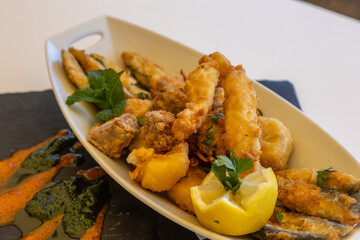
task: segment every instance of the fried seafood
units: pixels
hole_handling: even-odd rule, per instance
[[[210,63],[204,63],[196,68],[193,72],[191,72],[185,83],[185,91],[187,96],[188,102],[185,109],[177,115],[177,118],[174,123],[172,128],[172,132],[175,138],[179,141],[183,141],[188,138],[191,134],[195,133],[206,119],[209,112],[214,102],[215,88],[218,82],[220,72]]]
[[[99,62],[90,56],[91,55],[86,54],[84,50],[78,50],[70,46],[69,51],[76,59],[80,64],[85,72],[86,73],[97,70],[101,69],[105,69],[105,67]]]
[[[175,146],[176,142],[171,133],[171,129],[174,121],[175,121],[175,117],[172,113],[160,110],[162,111],[153,111],[146,113],[144,125],[143,130],[143,136],[145,141],[147,145],[153,148],[157,151],[162,152],[169,151]]]
[[[177,145],[170,151],[164,154],[155,154],[153,148],[141,148],[133,150],[129,155],[126,162],[136,165],[135,171],[129,173],[131,179],[140,182],[144,188],[157,192],[166,191],[171,189],[182,177],[186,176],[189,167],[188,148],[188,143],[181,143]]]
[[[133,115],[136,117],[140,117],[144,116],[147,112],[151,111],[153,105],[153,101],[148,99],[139,99],[135,98],[133,99],[128,99],[125,106],[124,113],[128,113]]]
[[[263,117],[259,117],[259,121],[261,129],[261,139],[260,137],[261,150],[260,161],[263,167],[271,167],[273,170],[286,169],[288,159],[292,151],[294,141],[289,129],[281,122],[275,118]]]
[[[341,172],[329,171],[328,176],[324,183],[322,187],[325,189],[334,190],[341,192],[348,193],[349,195],[354,194],[360,192],[360,180],[356,178],[351,175]],[[318,175],[319,170],[306,168],[290,169],[275,172],[276,174],[285,178],[296,180],[301,179],[306,182],[312,184],[317,185],[317,181]]]
[[[277,176],[279,194],[278,195],[278,199],[285,207],[298,212],[320,217],[345,224],[353,225],[360,222],[360,204],[353,198],[347,195],[336,192],[327,192],[329,193],[321,192],[320,188],[312,184],[308,184],[302,180],[292,180]]]
[[[199,60],[199,64],[208,63],[212,64],[213,66],[217,68],[217,69],[220,73],[220,80],[219,85],[222,86],[224,78],[226,78],[227,75],[231,69],[231,64],[229,60],[222,54],[218,52],[215,52],[209,55],[205,55]]]
[[[200,185],[204,178],[206,177],[207,173],[199,166],[195,167],[189,167],[186,176],[181,179],[173,188],[168,191],[168,194],[172,201],[176,203],[180,208],[189,212],[190,213],[195,215],[195,211],[193,207],[192,202],[190,191],[190,188],[196,186]]]
[[[257,114],[257,109],[259,100],[258,99],[251,80],[246,76],[245,71],[241,66],[237,66],[230,71],[224,81],[223,87],[225,92],[224,110],[225,118],[225,136],[224,140],[226,149],[230,151],[234,150],[234,154],[239,158],[249,158],[253,160],[254,168],[255,170],[261,168],[259,161],[261,153],[261,143],[260,145],[261,130]]]
[[[167,89],[169,90],[159,92],[155,98],[154,99],[153,109],[156,110],[164,110],[172,113],[176,115],[177,114],[185,109],[186,105],[187,99],[186,95],[181,91],[174,89]]]
[[[61,53],[63,65],[63,67],[66,73],[69,78],[77,87],[77,88],[82,89],[89,87],[89,85],[87,77],[83,70],[75,58],[72,54],[62,49]]]
[[[151,147],[147,145],[144,138],[144,129],[143,125],[140,129],[140,133],[136,135],[136,136],[132,141],[128,148],[131,152],[132,151],[135,149],[142,148],[140,147],[149,148]]]
[[[121,156],[125,147],[127,147],[139,132],[139,127],[137,119],[133,114],[126,113],[118,117],[113,119],[101,125],[99,124],[94,125],[90,130],[87,139],[91,143],[100,150],[107,155],[111,157],[117,158]]]

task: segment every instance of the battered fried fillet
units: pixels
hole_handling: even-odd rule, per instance
[[[147,145],[153,148],[157,151],[162,152],[169,151],[175,146],[176,142],[171,133],[171,129],[174,121],[175,121],[175,117],[172,113],[160,110],[162,111],[154,111],[148,112],[145,116],[145,120],[143,130],[144,135],[143,136],[145,141]]]
[[[288,235],[290,239],[324,239],[328,240],[335,239],[340,239],[340,237],[354,229],[350,226],[345,224],[338,223],[317,217],[310,216],[303,214],[289,211],[284,208],[280,207],[276,207],[274,211],[277,211],[282,218],[279,224],[274,213],[270,219],[267,225],[259,231],[253,234],[252,235],[260,239],[283,239],[283,235]]]
[[[140,117],[144,116],[147,112],[151,111],[153,105],[153,101],[148,99],[137,99],[133,98],[135,99],[128,99],[125,106],[124,113],[129,113],[135,116],[136,117]]]
[[[206,177],[207,173],[199,166],[195,167],[189,167],[188,171],[186,176],[181,179],[174,187],[167,192],[172,201],[176,203],[180,208],[194,215],[195,215],[195,211],[193,207],[192,202],[190,191],[190,188],[196,186],[200,185],[204,178]]]
[[[253,160],[254,168],[250,171],[262,168],[259,162],[261,152],[261,147],[260,142],[261,130],[257,114],[257,109],[259,100],[258,99],[251,80],[246,76],[245,71],[240,65],[231,70],[225,79],[223,87],[225,92],[224,110],[225,120],[225,136],[224,140],[226,149],[230,151],[234,150],[234,154],[239,158],[249,158]]]
[[[93,126],[90,130],[87,139],[90,142],[96,147],[108,156],[116,158],[120,157],[124,148],[126,148],[139,132],[139,127],[137,119],[134,115],[126,113],[118,117],[113,119],[101,125],[98,124]]]
[[[324,189],[335,190],[341,192],[348,193],[349,195],[354,194],[360,192],[360,180],[351,175],[341,172],[329,172],[328,178],[324,182]],[[318,174],[316,169],[302,168],[304,169],[289,169],[275,172],[276,174],[285,178],[289,178],[295,180],[301,179],[306,182],[312,184],[317,185],[317,178]]]
[[[63,65],[63,67],[68,77],[77,87],[77,88],[82,89],[89,87],[89,85],[88,80],[86,75],[79,64],[78,63],[74,56],[70,53],[62,49],[61,53]]]
[[[168,89],[168,90],[159,92],[154,99],[154,102],[153,106],[154,110],[164,110],[172,113],[176,115],[177,114],[185,109],[187,100],[187,98],[184,92],[177,90],[173,88]]]
[[[262,154],[261,152],[260,159],[261,165],[267,168],[270,167],[274,170],[286,169],[288,160],[293,148],[294,143],[293,138],[291,134],[289,129],[281,122],[275,118],[263,117],[259,117],[259,121],[260,125],[262,131],[260,140],[261,148]]]
[[[165,154],[155,154],[153,148],[142,148],[133,150],[129,155],[126,162],[136,165],[135,171],[129,173],[131,179],[140,182],[144,188],[157,192],[170,190],[182,177],[186,176],[189,167],[188,150],[188,143],[180,143],[174,147],[171,151]]]
[[[177,115],[177,118],[174,123],[172,128],[172,132],[175,138],[179,141],[183,141],[198,130],[202,124],[206,119],[209,112],[214,102],[215,88],[218,82],[219,75],[219,71],[209,63],[204,63],[196,68],[188,77],[185,82],[185,90],[188,102],[185,109]]]
[[[78,50],[70,46],[69,51],[76,59],[80,64],[85,72],[86,73],[97,70],[101,69],[105,69],[105,68],[101,63],[97,61],[93,58],[87,54],[86,54],[84,50]]]
[[[222,86],[224,78],[226,78],[227,75],[231,69],[231,64],[229,60],[222,54],[218,52],[211,53],[213,54],[203,56],[199,61],[199,64],[207,63],[211,63],[212,64],[218,69],[220,73],[220,77],[219,86]]]
[[[360,205],[355,199],[350,197],[347,195],[335,192],[323,193],[320,188],[312,184],[308,184],[302,180],[290,180],[277,176],[279,194],[278,195],[278,200],[286,207],[292,210],[314,216],[320,217],[345,224],[353,225],[360,222]]]

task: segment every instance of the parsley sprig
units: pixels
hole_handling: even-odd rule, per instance
[[[220,113],[215,113],[215,116],[211,115],[208,116],[209,119],[211,119],[212,124],[217,124],[218,123],[218,119],[222,117],[224,115]]]
[[[331,167],[327,169],[322,171],[317,171],[317,185],[322,188],[324,188],[324,184],[326,181],[328,177],[330,172],[335,172],[337,171],[333,168]]]
[[[90,87],[85,89],[77,90],[70,96],[67,99],[65,104],[70,105],[80,101],[84,101],[94,103],[101,109],[96,115],[97,118],[104,121],[108,121],[112,118],[120,116],[123,112],[126,104],[126,100],[124,97],[124,93],[122,84],[120,78],[122,72],[118,73],[111,69],[107,69],[103,70],[99,70],[90,72],[87,75]]]
[[[274,210],[274,213],[278,224],[280,224],[283,218],[283,214],[281,214],[276,210]]]
[[[252,159],[240,159],[233,154],[233,151],[230,152],[230,158],[224,155],[218,155],[216,159],[212,164],[211,171],[213,171],[216,176],[222,184],[226,191],[231,190],[234,195],[239,188],[242,182],[241,182],[238,176],[242,172],[252,168]]]

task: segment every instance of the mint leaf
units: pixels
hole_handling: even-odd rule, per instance
[[[145,121],[145,117],[144,116],[142,117],[137,117],[138,123],[140,126],[143,126]]]
[[[123,112],[125,108],[127,100],[125,99],[123,100],[121,100],[120,103],[115,104],[112,109],[113,116],[115,117],[120,116]]]
[[[143,92],[138,93],[137,95],[139,99],[144,99],[142,100],[147,99],[151,99],[151,97],[147,94]]]
[[[93,90],[89,88],[87,88],[80,90],[76,90],[72,95],[67,98],[66,103],[67,105],[71,105],[77,102],[84,101],[90,102],[98,104],[106,104],[106,101],[105,101],[94,96],[94,92]]]
[[[112,111],[111,109],[104,109],[100,111],[96,114],[96,118],[101,119],[99,120],[105,121],[105,122],[110,120],[113,116]]]

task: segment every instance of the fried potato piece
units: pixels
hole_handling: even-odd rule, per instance
[[[277,178],[279,194],[278,195],[278,200],[286,207],[295,211],[313,216],[321,217],[329,220],[336,221],[346,224],[352,225],[360,223],[360,204],[353,198],[347,195],[336,192],[327,192],[329,193],[321,192],[320,188],[312,184],[309,184],[302,180],[290,180],[276,175]]]
[[[140,182],[144,188],[157,192],[170,190],[181,178],[185,176],[189,168],[188,147],[188,143],[180,143],[174,147],[171,151],[165,154],[155,154],[153,148],[141,148],[133,150],[129,155],[126,162],[136,165],[135,171],[129,173],[131,179]]]
[[[61,53],[63,65],[63,67],[68,77],[77,87],[77,88],[82,89],[89,87],[89,85],[87,77],[83,70],[75,58],[72,54],[62,49]]]
[[[150,111],[151,111],[153,105],[153,101],[148,99],[128,99],[125,106],[124,113],[128,113],[132,114],[136,117],[140,117],[145,116],[146,113]]]
[[[101,125],[99,124],[94,125],[90,130],[87,139],[90,142],[101,151],[110,157],[119,158],[122,154],[124,148],[127,147],[139,132],[139,127],[137,119],[133,114],[126,113],[118,117],[113,119]]]
[[[186,176],[181,179],[174,187],[167,192],[171,200],[177,204],[180,208],[194,215],[195,215],[195,211],[193,207],[192,202],[190,191],[190,188],[196,186],[200,185],[204,178],[206,177],[207,173],[199,166],[195,167],[189,167],[188,171]]]
[[[177,143],[173,137],[171,133],[171,129],[174,121],[175,121],[175,117],[172,113],[164,111],[152,111],[147,113],[146,112],[144,125],[143,130],[144,135],[143,136],[145,141],[147,145],[155,149],[156,151],[163,152],[171,150]]]
[[[186,105],[186,109],[179,113],[172,127],[172,132],[175,138],[179,141],[183,141],[189,137],[189,136],[197,131],[207,117],[208,114],[214,102],[215,88],[218,82],[219,75],[219,71],[210,63],[204,63],[196,68],[193,72],[191,72],[185,83],[185,90],[188,101]]]
[[[354,194],[360,192],[360,180],[349,174],[342,172],[335,172],[329,171],[327,179],[324,181],[323,188],[326,189],[333,190],[350,194],[348,195]],[[286,178],[297,180],[301,179],[306,182],[312,184],[317,185],[317,178],[319,169],[301,168],[291,169],[276,171],[276,175]]]
[[[93,58],[87,54],[86,54],[84,50],[78,50],[72,47],[69,47],[69,51],[76,59],[81,65],[86,74],[88,72],[97,70],[101,69],[105,69],[105,68],[101,63],[97,61]]]
[[[265,168],[271,167],[273,170],[286,169],[288,160],[293,148],[294,142],[293,138],[290,131],[283,123],[278,120],[274,118],[264,117],[259,117],[259,121],[261,129],[261,136],[260,140],[261,148],[260,162]]]
[[[225,136],[224,140],[226,149],[230,151],[234,150],[234,154],[239,158],[248,158],[252,159],[254,164],[253,171],[261,168],[259,161],[261,153],[261,147],[260,142],[261,130],[257,114],[257,109],[259,101],[257,97],[251,80],[246,76],[245,71],[241,66],[237,66],[230,71],[224,81],[223,87],[225,92],[224,110],[225,116]]]

